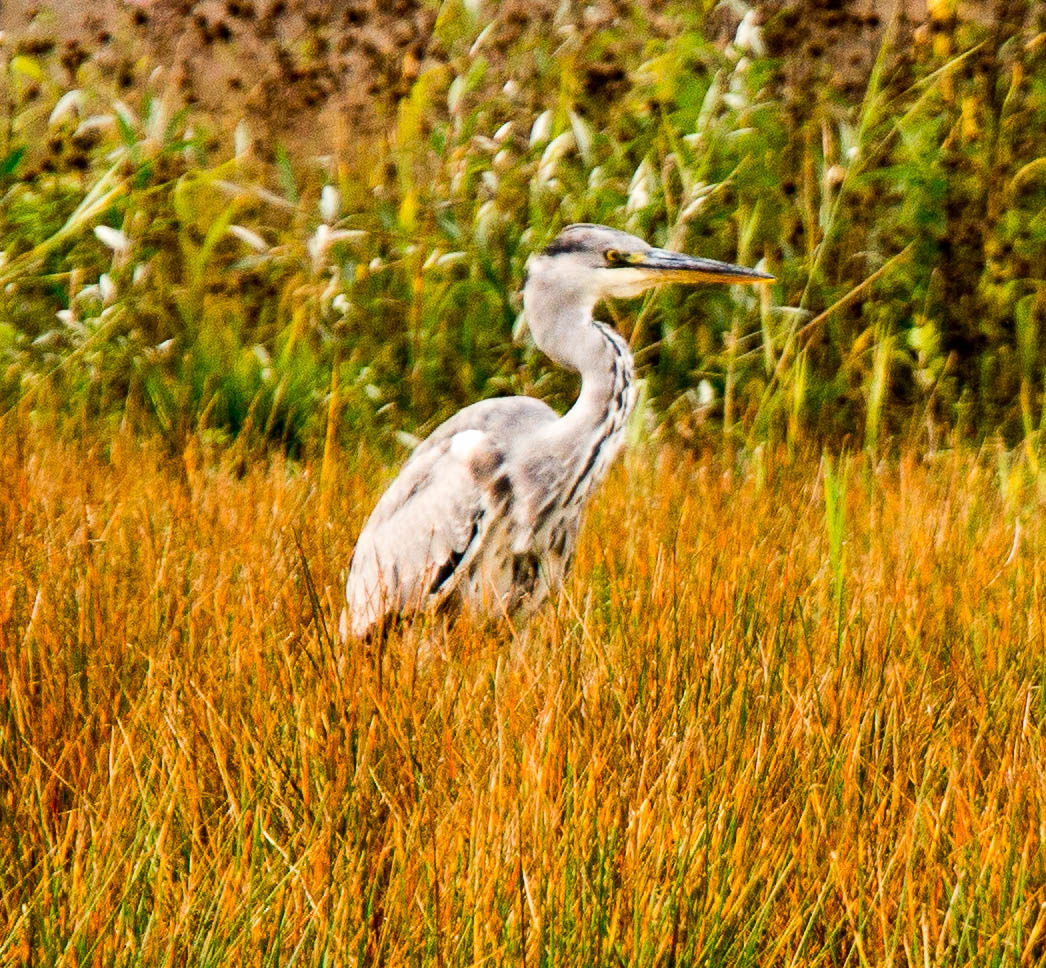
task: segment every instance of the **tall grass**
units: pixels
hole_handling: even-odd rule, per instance
[[[656,20],[641,6],[598,27],[560,13],[507,30],[509,12],[445,3],[435,28],[441,58],[423,66],[381,135],[317,159],[289,146],[253,143],[247,124],[210,136],[202,119],[189,117],[161,71],[123,103],[102,92],[88,63],[72,78],[51,54],[0,55],[4,125],[0,135],[0,408],[70,413],[77,422],[131,420],[181,451],[195,432],[268,441],[298,455],[323,440],[335,413],[342,447],[364,438],[389,452],[397,429],[423,430],[447,412],[482,395],[526,390],[563,404],[574,386],[545,368],[525,339],[518,295],[526,258],[571,220],[604,221],[668,245],[768,267],[780,281],[765,297],[711,287],[653,295],[638,312],[607,310],[629,334],[646,374],[651,412],[668,433],[694,441],[806,446],[813,440],[863,440],[873,451],[902,438],[933,447],[953,429],[976,442],[1001,432],[1009,444],[1039,432],[1046,357],[1040,342],[1046,104],[1039,16],[1034,4],[1014,3],[995,25],[965,21],[936,4],[926,31],[909,37],[889,29],[864,90],[856,98],[830,83],[793,92],[750,17],[725,46],[708,42],[711,23],[689,3],[670,3]]]
[[[369,457],[327,453],[327,473],[277,457],[242,464],[198,437],[178,456],[119,431],[107,442],[63,443],[45,428],[6,422],[0,441],[0,952],[2,963],[213,964],[1035,965],[1046,959],[1046,678],[1040,478],[1024,454],[945,452],[932,461],[840,455],[833,464],[772,449],[738,461],[641,450],[615,471],[589,517],[571,582],[528,628],[410,628],[379,653],[332,640],[352,539],[386,475]]]

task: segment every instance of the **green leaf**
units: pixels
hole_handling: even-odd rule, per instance
[[[286,150],[282,145],[277,145],[276,152],[277,171],[281,187],[287,200],[292,204],[297,204],[299,200],[299,195],[291,162]]]
[[[5,158],[0,163],[0,177],[12,175],[16,170],[23,158],[26,152],[25,146],[18,146],[9,152]]]

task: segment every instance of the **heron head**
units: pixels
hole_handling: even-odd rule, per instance
[[[532,279],[537,275],[545,285],[560,287],[575,292],[582,291],[595,302],[604,297],[628,297],[637,295],[650,287],[669,282],[693,283],[710,282],[746,284],[771,282],[775,277],[759,271],[719,261],[692,256],[653,247],[638,237],[606,226],[581,223],[568,226],[533,261],[530,273]]]

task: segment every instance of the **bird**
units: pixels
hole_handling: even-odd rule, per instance
[[[602,225],[579,223],[566,226],[550,244],[529,260],[523,286],[524,315],[536,346],[557,364],[580,375],[580,390],[573,405],[562,416],[541,400],[526,396],[491,398],[469,405],[445,421],[417,446],[375,506],[356,541],[346,583],[340,634],[366,640],[422,612],[454,617],[464,612],[525,622],[564,580],[574,552],[585,507],[623,446],[626,424],[635,404],[634,361],[628,344],[616,330],[595,318],[596,304],[608,297],[632,297],[664,282],[752,284],[773,282],[774,277],[758,270],[654,247],[637,236]]]

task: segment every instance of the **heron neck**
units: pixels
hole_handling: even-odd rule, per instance
[[[622,429],[633,404],[633,358],[625,341],[609,327],[595,321],[589,321],[585,335],[585,352],[575,367],[581,376],[581,387],[577,400],[559,422],[562,433],[571,439],[576,439],[580,448],[584,448],[590,438]]]
[[[558,364],[581,375],[581,388],[578,398],[570,409],[551,429],[557,452],[575,451],[585,463],[595,446],[605,458],[612,459],[620,443],[620,433],[634,404],[633,375],[633,358],[625,341],[611,328],[595,320],[593,316],[595,298],[584,292],[567,293],[562,290],[536,291],[528,287],[525,298],[530,329],[539,348]]]
[[[576,342],[569,362],[561,358],[562,362],[581,373],[581,388],[575,403],[550,429],[547,452],[564,457],[561,500],[565,505],[582,503],[604,477],[621,449],[626,422],[634,406],[633,359],[625,341],[609,327],[590,319],[585,328],[584,336]]]

